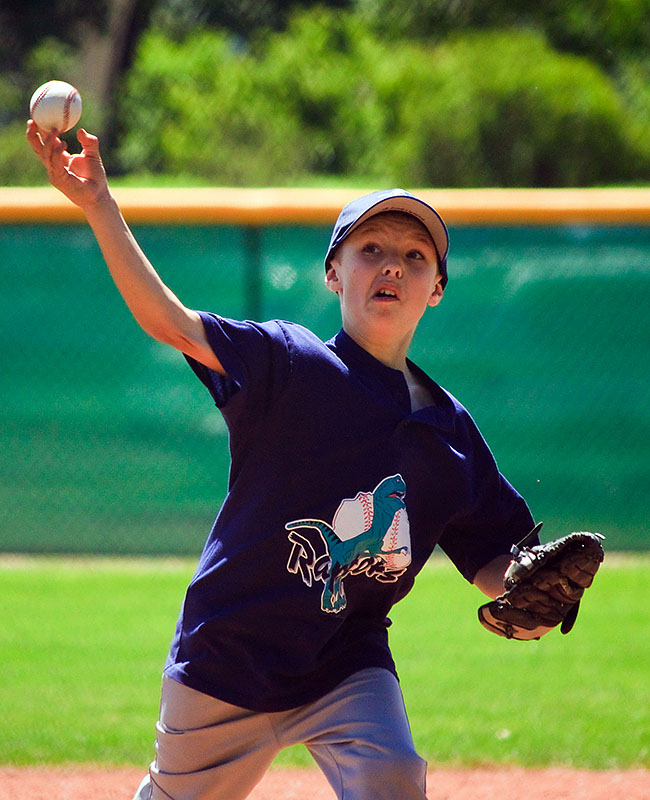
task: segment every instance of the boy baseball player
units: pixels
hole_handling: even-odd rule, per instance
[[[96,138],[80,129],[81,155],[70,155],[54,133],[43,138],[30,120],[26,136],[48,171],[50,182],[84,211],[117,287],[137,321],[149,335],[181,351],[223,415],[229,428],[232,462],[227,495],[210,534],[184,602],[164,672],[155,759],[136,796],[140,800],[236,800],[247,797],[282,747],[304,742],[339,798],[347,800],[424,800],[426,764],[415,752],[387,636],[390,608],[406,594],[437,544],[465,577],[491,598],[501,594],[511,546],[529,532],[534,522],[524,500],[503,477],[467,410],[406,357],[421,315],[441,301],[447,281],[448,233],[440,216],[424,202],[401,190],[373,193],[346,205],[337,221],[325,261],[325,283],[340,300],[342,330],[326,344],[300,325],[274,320],[260,324],[187,309],[158,276],[128,229],[108,188]]]

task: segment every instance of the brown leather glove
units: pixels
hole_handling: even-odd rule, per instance
[[[479,620],[487,630],[507,638],[526,640],[540,638],[540,628],[550,629],[560,624],[563,635],[572,630],[584,590],[590,586],[604,558],[600,534],[587,532],[575,532],[554,541],[529,548],[516,545],[511,549],[514,557],[505,575],[504,584],[506,591],[500,597],[478,608]],[[523,541],[527,540],[541,528],[541,522]]]

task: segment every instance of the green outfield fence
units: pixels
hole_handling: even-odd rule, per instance
[[[579,195],[590,199],[581,205],[571,193],[430,193],[451,227],[450,282],[441,306],[428,312],[411,351],[414,359],[470,409],[490,444],[502,470],[527,498],[535,516],[545,521],[545,539],[579,528],[604,532],[609,550],[646,550],[649,544],[650,430],[650,191],[621,195]],[[227,434],[219,413],[180,355],[146,337],[135,324],[112,285],[91,234],[74,210],[47,190],[0,190],[0,318],[2,322],[0,552],[38,553],[198,554],[225,492],[228,460]],[[150,196],[122,194],[135,234],[162,276],[187,305],[235,317],[292,319],[310,327],[323,338],[339,330],[337,299],[324,289],[322,259],[337,208],[357,193],[263,195],[246,189],[215,195],[166,191]]]

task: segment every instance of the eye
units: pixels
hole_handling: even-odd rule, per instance
[[[376,255],[380,253],[381,249],[379,245],[373,242],[368,242],[362,246],[362,252],[371,255]]]
[[[421,251],[413,249],[415,250],[410,250],[407,254],[407,258],[414,260],[424,260],[425,258],[424,254]]]

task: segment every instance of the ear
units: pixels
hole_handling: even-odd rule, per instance
[[[434,307],[438,305],[442,299],[444,291],[439,279],[437,279],[436,283],[427,303],[429,307]]]
[[[341,286],[341,282],[337,272],[337,268],[332,259],[329,264],[325,277],[325,284],[328,289],[334,293],[338,293],[342,287]]]

